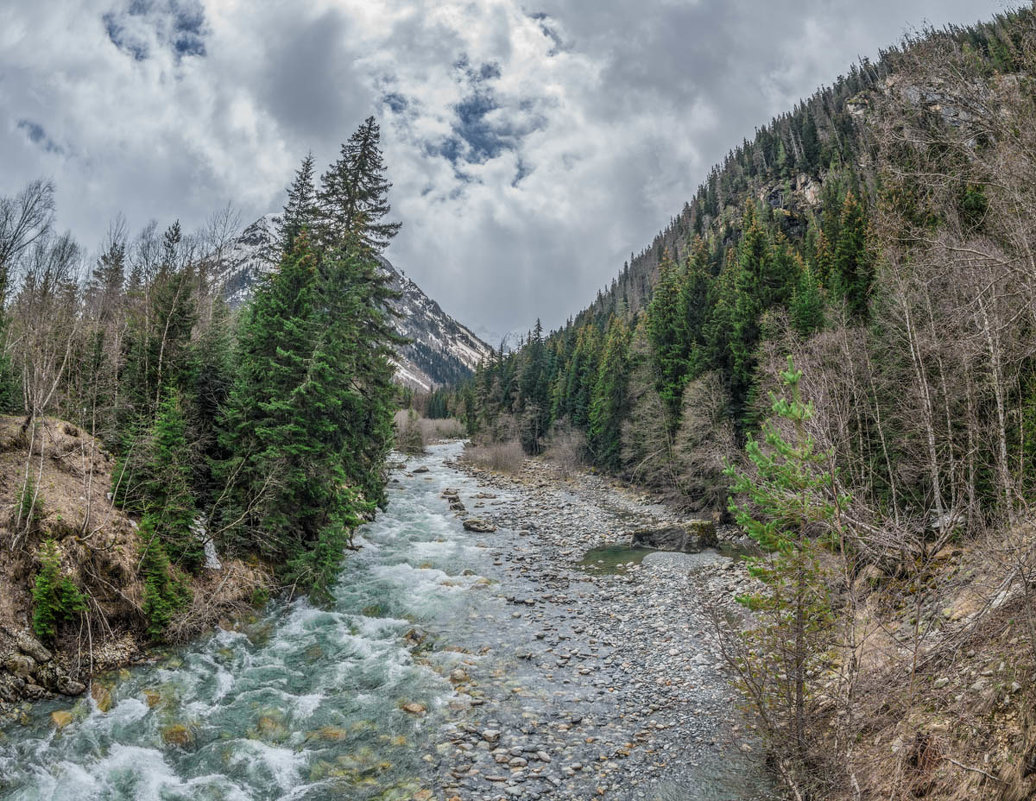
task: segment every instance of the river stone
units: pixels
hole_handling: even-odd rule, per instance
[[[161,737],[165,744],[178,747],[185,748],[192,746],[195,740],[194,734],[190,727],[185,724],[179,723],[175,723],[165,727],[161,731]]]
[[[423,715],[427,710],[425,705],[415,702],[408,702],[401,706],[402,710],[410,714],[417,715]]]
[[[51,652],[36,639],[25,631],[19,630],[14,635],[15,644],[21,652],[31,657],[37,662],[49,662],[53,657]]]
[[[52,712],[50,716],[52,722],[57,729],[61,729],[73,722],[74,718],[71,712],[67,710],[57,710]]]
[[[99,711],[106,714],[111,708],[113,704],[113,700],[110,688],[99,682],[93,681],[90,688],[90,693],[92,698],[95,702]]]
[[[491,533],[496,531],[496,526],[489,522],[478,518],[470,518],[463,521],[463,525],[464,529],[470,531],[478,533]]]
[[[87,689],[84,684],[69,677],[62,675],[57,678],[56,685],[56,690],[60,693],[67,696],[77,696],[83,694]]]
[[[5,669],[12,674],[23,678],[27,678],[31,676],[36,668],[36,660],[30,656],[15,653],[11,655],[5,660],[4,665]]]
[[[672,526],[656,529],[645,529],[634,532],[632,536],[632,547],[650,548],[660,550],[690,553],[706,547],[716,546],[717,541],[714,521],[704,520],[692,520],[681,526]]]

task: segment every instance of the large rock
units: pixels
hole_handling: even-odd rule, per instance
[[[714,547],[717,543],[715,523],[709,520],[692,520],[681,526],[673,526],[657,529],[645,529],[634,532],[632,536],[632,546],[659,550],[692,553],[707,547]]]
[[[491,533],[496,531],[496,526],[490,522],[477,518],[471,518],[463,521],[463,526],[466,530],[479,533]]]
[[[31,657],[37,662],[49,662],[53,657],[50,651],[39,641],[23,630],[17,630],[14,634],[15,644],[21,652]]]
[[[16,676],[23,678],[28,678],[32,676],[36,668],[36,661],[30,656],[18,653],[9,655],[3,665],[8,672]]]

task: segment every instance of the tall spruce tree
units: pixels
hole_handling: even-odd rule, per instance
[[[628,379],[628,359],[630,332],[623,316],[614,314],[609,321],[605,343],[591,397],[588,431],[588,445],[597,465],[616,471],[621,465],[621,428],[628,409],[627,383]]]
[[[321,178],[321,185],[317,195],[320,217],[319,227],[323,245],[328,246],[353,240],[361,243],[375,253],[382,251],[399,230],[401,223],[383,221],[390,211],[387,195],[391,185],[385,177],[385,168],[380,148],[380,129],[373,116],[367,118],[341,148],[340,157]]]
[[[306,236],[297,236],[292,248],[282,256],[278,269],[259,288],[243,322],[238,342],[238,375],[228,403],[221,442],[231,456],[221,467],[221,478],[228,486],[228,506],[222,510],[225,523],[230,525],[240,547],[276,558],[295,555],[305,542],[314,540],[325,519],[323,482],[312,481],[322,455],[321,444],[310,439],[311,411],[301,404],[300,390],[307,382],[318,330],[315,312],[318,288],[317,260]]]
[[[656,388],[665,406],[668,427],[674,431],[678,423],[681,397],[685,379],[690,348],[690,340],[687,315],[683,306],[682,288],[686,283],[686,276],[665,252],[659,266],[659,279],[647,311],[647,331],[651,342],[656,380]]]
[[[832,272],[832,288],[836,296],[844,301],[851,317],[862,321],[867,315],[871,286],[874,279],[874,266],[868,250],[866,209],[851,190],[845,198],[840,219],[839,234],[833,257]]]
[[[314,160],[311,152],[303,160],[288,191],[288,197],[278,224],[278,235],[280,251],[285,252],[292,250],[295,238],[305,229],[313,227],[318,215],[317,195],[314,183]]]

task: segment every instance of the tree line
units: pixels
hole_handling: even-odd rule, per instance
[[[111,226],[99,257],[87,268],[83,249],[68,235],[56,231],[53,185],[37,180],[14,197],[0,198],[0,286],[6,299],[1,311],[0,401],[6,413],[19,415],[30,457],[19,480],[21,501],[13,513],[11,549],[39,548],[42,566],[37,606],[44,605],[38,633],[48,637],[68,605],[82,602],[54,573],[61,542],[33,543],[31,520],[45,493],[31,442],[48,416],[70,421],[99,439],[116,460],[110,492],[115,504],[139,517],[141,548],[137,563],[144,590],[143,613],[151,633],[158,638],[189,599],[189,576],[201,570],[209,541],[223,554],[253,558],[273,567],[282,585],[326,595],[356,526],[385,503],[385,458],[391,446],[395,391],[390,355],[399,341],[391,325],[393,293],[376,258],[401,225],[386,219],[390,211],[378,124],[369,117],[341,148],[339,157],[318,179],[311,155],[302,162],[289,189],[267,275],[258,283],[248,304],[235,313],[224,303],[220,278],[224,257],[238,233],[238,220],[229,207],[213,216],[201,234],[186,235],[177,221],[161,232],[153,222],[132,238],[121,220]]]

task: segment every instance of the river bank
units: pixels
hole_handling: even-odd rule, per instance
[[[639,566],[608,574],[580,564],[587,548],[621,539],[627,527],[665,520],[663,512],[607,487],[580,486],[540,473],[536,462],[518,479],[462,473],[446,464],[459,456],[461,445],[436,445],[395,473],[389,508],[357,533],[360,550],[348,555],[331,606],[319,610],[304,600],[274,602],[261,614],[170,652],[151,665],[94,677],[90,693],[76,702],[45,700],[26,713],[23,724],[0,728],[0,795],[5,801],[187,798],[424,801],[431,799],[680,799],[712,801],[758,798],[765,785],[760,748],[738,719],[735,699],[699,605],[704,577],[726,594],[742,579],[733,562],[716,555],[650,555]],[[496,531],[466,532],[462,520],[477,516]],[[459,518],[450,508],[450,496],[467,508]]]
[[[768,788],[758,742],[746,729],[703,602],[728,604],[749,579],[742,565],[711,550],[696,555],[655,552],[620,567],[612,545],[629,543],[632,530],[670,525],[681,521],[675,513],[593,475],[565,476],[552,464],[528,459],[517,475],[497,474],[454,464],[491,491],[459,496],[466,509],[460,516],[477,517],[498,527],[482,539],[499,572],[499,594],[510,604],[503,620],[494,612],[484,612],[486,630],[495,625],[522,632],[523,646],[494,660],[476,676],[471,692],[483,703],[471,709],[466,719],[445,729],[450,743],[443,789],[463,799],[519,798],[738,799],[765,797]]]

